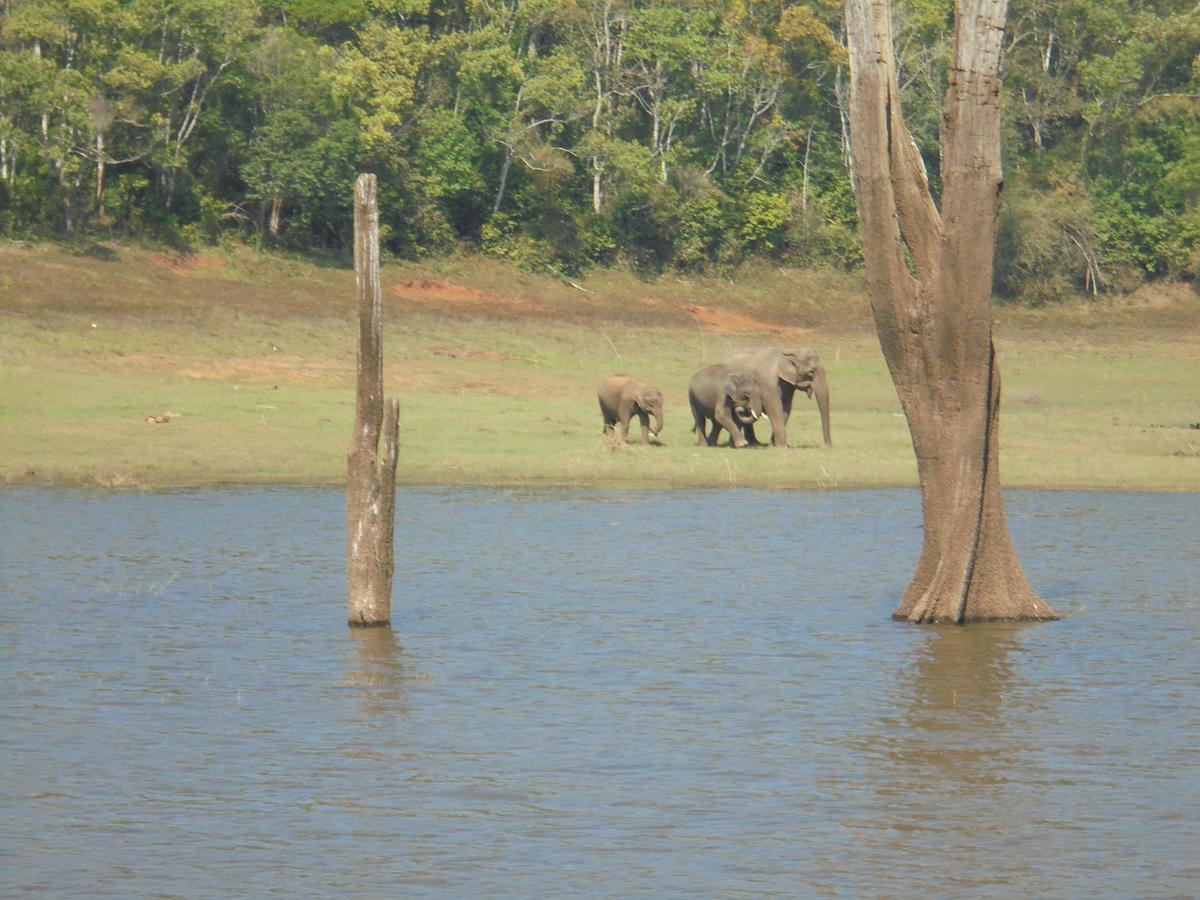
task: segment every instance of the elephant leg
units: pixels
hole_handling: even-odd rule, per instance
[[[706,446],[711,447],[716,447],[721,428],[714,417],[711,422],[711,428],[706,438]]]
[[[611,421],[605,418],[603,426],[603,433],[606,438],[612,438],[615,434],[615,420]]]
[[[783,412],[783,418],[785,423],[790,419],[796,388],[790,384],[786,387],[781,389],[781,404]]]
[[[735,422],[729,411],[726,407],[722,406],[714,410],[714,420],[729,433],[731,446],[740,448],[746,446],[747,442],[743,436],[738,423]],[[719,430],[715,425],[714,431]]]
[[[771,447],[787,447],[786,427],[786,423],[781,420],[776,428],[773,423],[773,430],[771,442]]]
[[[628,416],[623,416],[620,421],[620,439],[621,443],[627,443],[628,441],[629,422],[630,420]]]
[[[762,444],[755,434],[753,423],[742,423],[742,432],[748,446],[761,446]]]
[[[697,435],[697,441],[699,446],[707,446],[706,425],[707,419],[705,411],[703,410],[694,394],[689,391],[689,404],[693,417],[694,425],[693,429]]]
[[[649,444],[650,440],[649,419],[649,415],[643,411],[639,411],[637,414],[641,425],[642,441],[645,444]]]
[[[765,403],[764,411],[767,415],[772,428],[771,447],[787,447],[786,427],[787,417],[783,407],[782,398],[777,390]]]

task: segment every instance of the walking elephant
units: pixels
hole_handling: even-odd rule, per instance
[[[826,373],[817,354],[810,349],[785,350],[773,347],[756,347],[737,351],[722,361],[730,367],[755,373],[763,397],[764,411],[772,427],[771,445],[778,447],[787,447],[786,425],[790,414],[795,393],[800,390],[816,401],[821,421],[824,445],[831,446],[829,392]],[[760,443],[754,434],[753,423],[743,423],[742,428],[746,441],[752,444]]]
[[[689,384],[689,399],[700,446],[715,446],[722,427],[729,432],[731,445],[735,447],[743,447],[747,445],[741,426],[752,427],[752,423],[763,414],[763,397],[754,373],[735,372],[725,365],[717,364],[696,372]],[[706,424],[712,422],[711,432],[706,434]]]
[[[663,427],[662,393],[656,388],[645,384],[625,374],[617,374],[606,379],[599,385],[598,398],[604,424],[603,431],[606,436],[614,436],[616,424],[620,424],[620,439],[622,443],[627,442],[630,419],[636,415],[640,421],[643,442],[648,444],[652,436],[656,441]],[[656,420],[652,429],[650,425],[651,415]]]

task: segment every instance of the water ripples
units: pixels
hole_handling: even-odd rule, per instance
[[[919,499],[912,490],[790,495],[747,491],[605,494],[476,490],[402,490],[398,503],[395,633],[345,629],[341,492],[277,488],[133,495],[19,487],[0,492],[0,667],[6,688],[0,711],[0,891],[66,894],[686,894],[1189,895],[1200,880],[1195,848],[1200,845],[1200,608],[1200,503],[1195,496],[1014,492],[1007,498],[1014,539],[1030,579],[1067,619],[1050,625],[914,628],[889,621],[919,550]]]

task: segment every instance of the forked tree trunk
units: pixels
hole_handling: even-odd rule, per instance
[[[942,116],[943,203],[940,213],[930,193],[922,160],[904,121],[895,71],[888,0],[846,0],[851,76],[850,125],[854,175],[871,303],[881,345],[907,419],[919,470],[924,528],[922,554],[895,616],[915,623],[1054,619],[1056,614],[1030,588],[1013,548],[1004,513],[998,466],[1000,375],[992,341],[991,296],[993,251],[1002,179],[999,152],[999,70],[1007,0],[956,0],[956,40]]]
[[[398,401],[393,397],[384,402],[383,389],[381,292],[379,273],[378,219],[375,176],[363,174],[356,180],[354,209],[354,246],[358,309],[357,395],[354,431],[348,459],[347,496],[347,545],[348,621],[351,626],[389,626],[394,563],[393,546],[398,427]]]

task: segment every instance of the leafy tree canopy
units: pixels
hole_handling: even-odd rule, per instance
[[[760,257],[795,265],[859,266],[846,125],[847,58],[842,2],[767,0],[5,0],[0,18],[0,234],[15,236],[129,235],[182,243],[238,238],[299,249],[348,246],[350,185],[359,170],[378,174],[384,242],[394,254],[432,254],[465,249],[500,255],[532,268],[567,273],[595,263],[693,270]],[[1035,302],[1132,287],[1148,277],[1196,278],[1200,271],[1200,12],[1192,0],[1011,0],[1005,50],[1004,147],[1007,185],[997,252],[996,289],[1001,295]],[[939,195],[939,132],[952,11],[946,0],[896,0],[897,54],[907,121]]]

